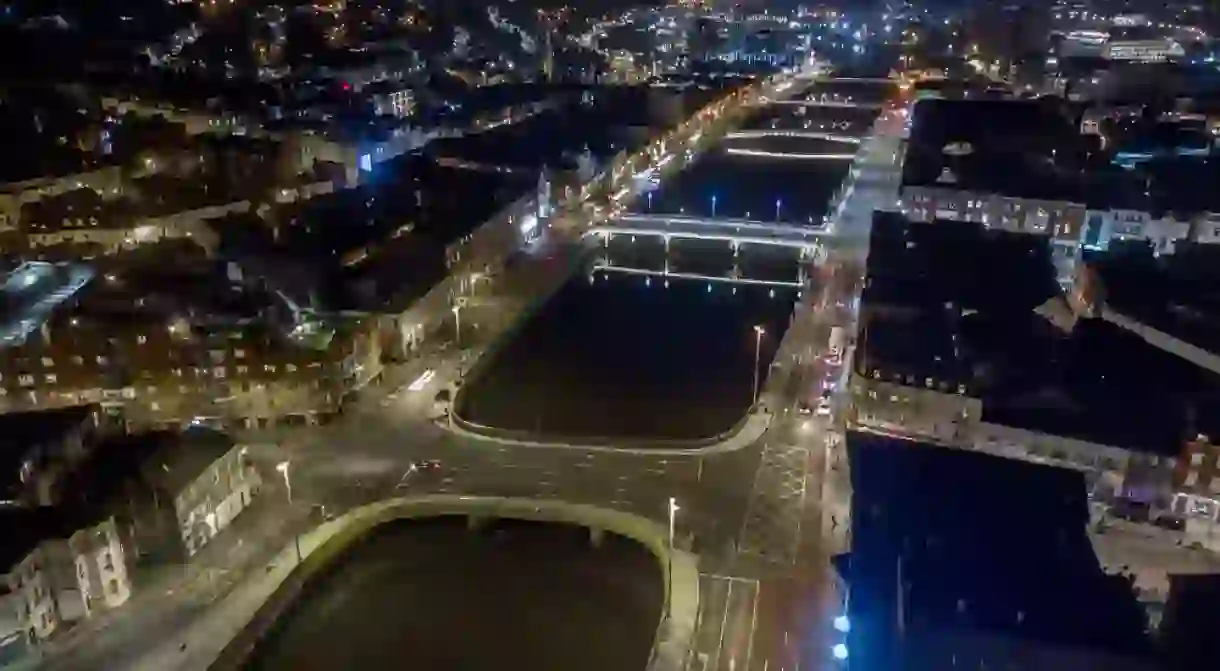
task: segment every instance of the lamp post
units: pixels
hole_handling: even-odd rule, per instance
[[[761,339],[765,332],[765,329],[759,325],[753,326],[756,334],[756,342],[754,362],[753,393],[753,404],[757,405],[759,397],[759,375],[760,355]]]
[[[455,344],[460,348],[461,324],[460,317],[461,305],[460,303],[455,305],[451,308],[455,319]]]
[[[711,197],[711,216],[714,220],[716,217],[717,195],[713,194]]]
[[[291,508],[293,502],[290,475],[290,461],[285,460],[276,465],[276,469],[282,476],[285,483],[287,502]],[[294,534],[294,540],[297,562],[299,565],[302,561],[302,554],[300,544],[300,533]]]
[[[775,219],[778,223],[780,216],[780,212],[782,204],[782,199],[776,199],[775,204]]]
[[[675,497],[669,497],[668,502],[668,542],[671,553],[674,549],[675,537],[675,527],[676,513],[681,508],[677,505]]]

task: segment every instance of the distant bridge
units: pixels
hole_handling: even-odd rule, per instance
[[[728,155],[791,160],[853,160],[857,157],[855,153],[810,153],[788,152],[776,152],[737,148],[728,148],[723,151]]]
[[[767,222],[758,220],[727,217],[707,217],[694,215],[676,214],[630,213],[618,216],[616,221],[638,225],[642,224],[650,227],[664,226],[668,230],[688,230],[701,231],[711,228],[730,229],[795,236],[799,235],[812,239],[825,235],[825,230],[821,228],[778,222]]]
[[[599,263],[594,265],[592,269],[593,272],[601,271],[650,277],[668,278],[703,281],[720,283],[793,288],[802,289],[804,284],[798,281],[764,280],[736,277],[713,276],[691,273],[651,270],[617,266]]]
[[[736,139],[754,139],[772,137],[786,137],[844,143],[859,145],[862,141],[861,137],[857,136],[816,131],[794,130],[754,130],[738,131],[729,133],[724,137],[729,140]]]
[[[845,101],[804,100],[795,99],[791,100],[771,100],[769,104],[776,105],[793,105],[807,107],[837,108],[844,109],[864,109],[879,110],[883,109],[883,104],[879,103],[869,103]]]
[[[600,237],[605,243],[617,235],[661,237],[667,241],[671,239],[691,239],[725,241],[734,246],[742,244],[764,245],[799,249],[806,253],[812,253],[819,243],[819,239],[831,233],[825,229],[739,219],[723,219],[683,216],[627,214],[611,222],[590,228],[585,235]]]

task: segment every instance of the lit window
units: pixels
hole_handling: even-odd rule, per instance
[[[45,357],[41,357],[41,362],[44,367],[54,367],[54,361],[52,358],[43,356]]]

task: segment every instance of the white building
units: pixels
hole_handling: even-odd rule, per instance
[[[190,558],[207,545],[250,505],[261,490],[263,483],[258,471],[247,457],[246,447],[234,445],[226,435],[202,429],[191,429],[176,444],[168,445],[145,466],[147,476],[157,488],[172,497],[172,507],[184,555]]]
[[[55,512],[40,510],[12,510],[2,522],[11,534],[39,535],[43,537],[27,549],[25,555],[9,569],[6,579],[9,588],[17,597],[18,619],[31,642],[45,640],[73,623],[90,616],[99,610],[121,606],[130,596],[132,587],[127,570],[128,559],[119,540],[113,516],[72,530],[79,522]]]

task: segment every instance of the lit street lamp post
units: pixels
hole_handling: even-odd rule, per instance
[[[780,212],[782,204],[782,200],[778,198],[775,202],[775,220],[778,222],[780,218]]]
[[[757,406],[759,394],[759,375],[761,339],[766,330],[761,326],[757,325],[754,328],[756,335],[756,344],[754,361],[753,404]]]
[[[716,217],[716,213],[717,197],[714,193],[711,197],[711,216],[714,220]]]
[[[277,464],[276,469],[282,476],[285,484],[287,501],[291,508],[293,502],[291,482],[289,473],[290,469],[290,461],[283,461]],[[302,563],[302,554],[300,544],[300,533],[295,533],[294,538],[295,549],[298,564]]]
[[[674,549],[675,537],[675,527],[676,513],[681,508],[677,505],[675,497],[669,497],[668,502],[668,542],[671,553]]]
[[[453,306],[452,309],[455,321],[455,345],[460,346],[461,326],[460,315],[461,305],[460,303]]]

